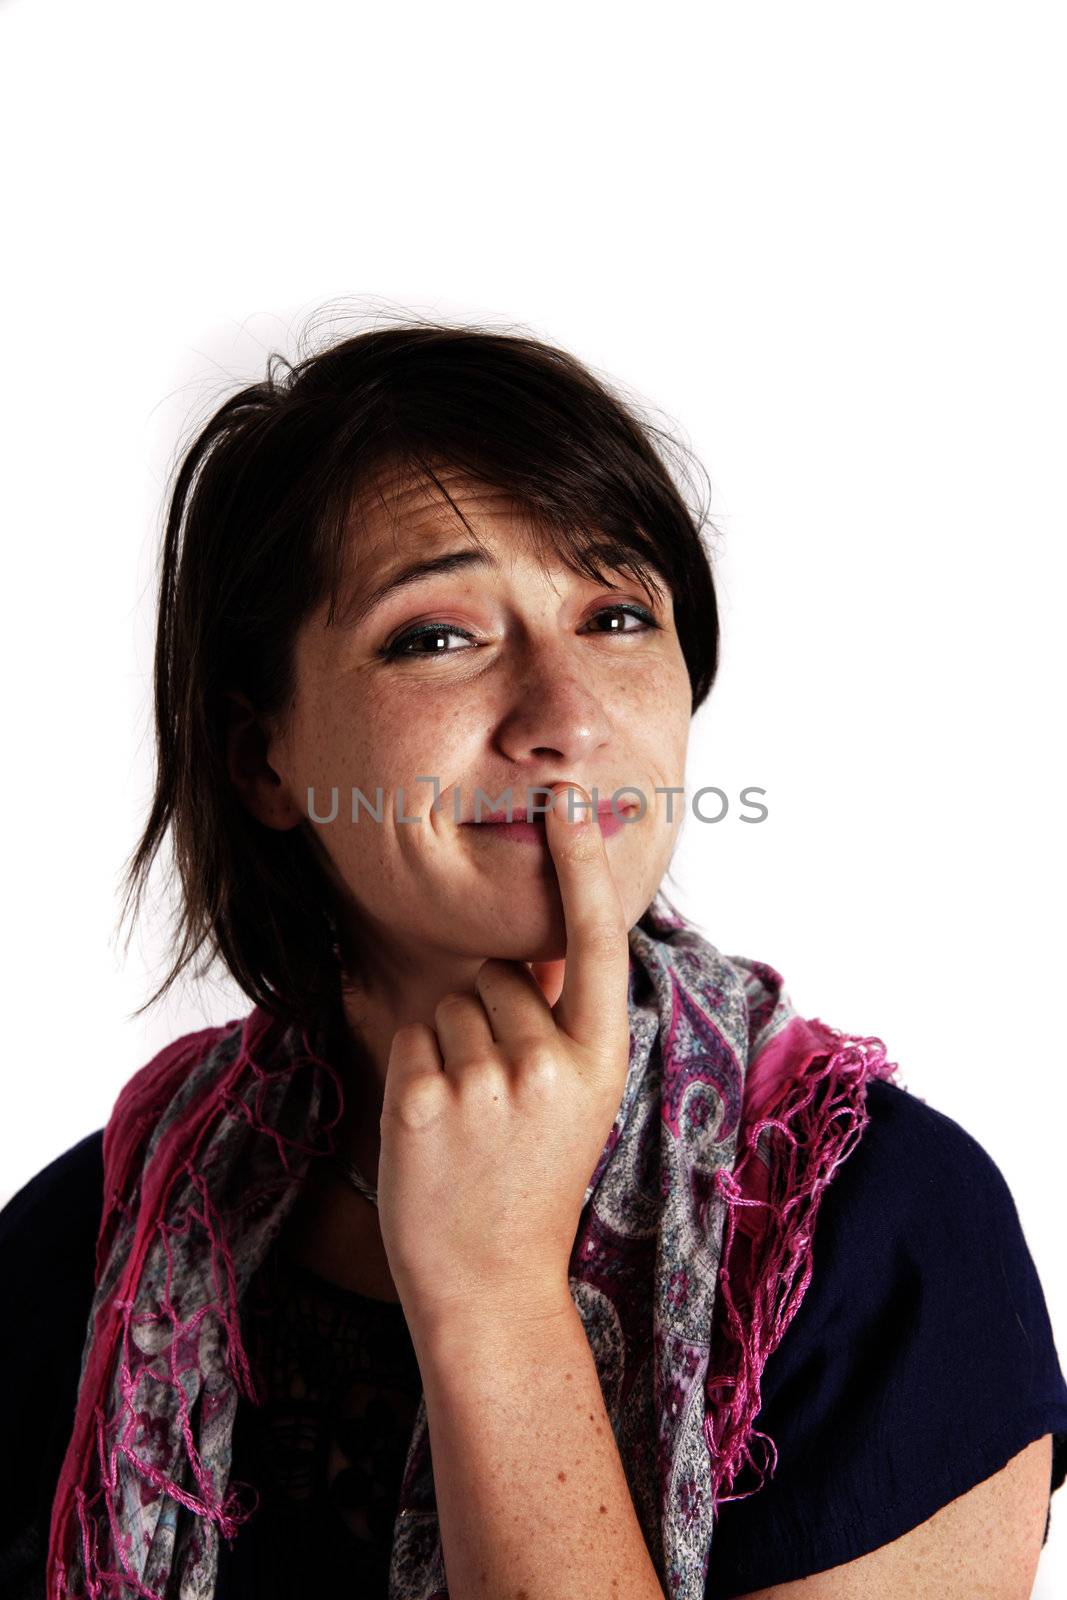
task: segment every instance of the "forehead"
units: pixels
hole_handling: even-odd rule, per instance
[[[354,501],[347,520],[347,553],[354,565],[365,567],[399,553],[410,553],[457,537],[473,538],[463,519],[472,526],[477,537],[488,543],[527,541],[535,538],[534,523],[529,511],[498,487],[473,478],[452,467],[434,466],[435,482],[423,474],[381,473]]]
[[[528,557],[552,586],[558,588],[558,577],[576,574],[591,582],[610,572],[631,571],[635,550],[609,537],[598,527],[583,527],[568,538],[503,489],[448,465],[432,462],[431,474],[387,466],[364,485],[351,503],[338,550],[333,597],[325,621],[344,630],[360,626],[392,593],[439,572],[474,572]],[[638,581],[651,599],[658,586],[646,554],[639,561]]]
[[[531,512],[498,487],[465,475],[456,469],[434,464],[434,478],[410,473],[402,476],[394,469],[377,477],[353,500],[346,520],[343,547],[338,553],[336,620],[344,627],[359,623],[393,587],[404,587],[428,570],[494,564],[501,555],[506,562],[527,550],[544,570],[566,566],[548,528],[538,525]]]

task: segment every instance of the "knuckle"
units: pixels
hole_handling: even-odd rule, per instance
[[[499,1075],[501,1068],[501,1061],[497,1056],[488,1054],[475,1054],[463,1061],[462,1068],[463,1077],[467,1081],[484,1082]]]
[[[534,1041],[520,1047],[516,1055],[515,1064],[524,1082],[534,1087],[541,1085],[548,1087],[554,1084],[559,1074],[559,1063],[555,1053],[546,1043]]]
[[[440,1085],[434,1078],[428,1076],[408,1084],[403,1093],[394,1100],[391,1106],[391,1114],[405,1131],[416,1132],[428,1126],[440,1115],[441,1106]]]

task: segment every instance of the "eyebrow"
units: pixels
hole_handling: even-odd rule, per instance
[[[388,576],[380,585],[365,596],[351,595],[340,617],[341,626],[353,628],[362,622],[393,593],[431,576],[474,568],[496,568],[497,563],[491,555],[480,549],[468,546],[463,548],[407,563]],[[612,562],[618,555],[617,546],[596,546],[594,552]],[[613,566],[611,570],[622,570]]]
[[[344,610],[341,619],[343,626],[353,627],[360,623],[392,593],[434,575],[475,567],[491,567],[497,565],[487,553],[475,548],[467,547],[405,564],[391,575],[380,585],[364,597],[354,596]]]

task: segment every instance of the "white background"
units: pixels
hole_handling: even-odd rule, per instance
[[[116,930],[118,874],[142,824],[151,782],[150,683],[154,562],[164,484],[182,437],[328,304],[340,334],[368,326],[377,308],[514,328],[563,344],[673,428],[698,454],[713,482],[724,642],[722,676],[693,729],[690,783],[768,789],[765,825],[687,823],[666,889],[723,951],[756,956],[779,968],[800,1011],[884,1040],[906,1086],[970,1130],[1010,1183],[1060,1342],[1067,1352],[1067,1252],[1063,1251],[1062,620],[1064,585],[1064,37],[1060,8],[1030,4],[830,4],[439,6],[49,4],[10,0],[0,8],[3,341],[1,514],[4,531],[5,1063],[1,1198],[106,1119],[125,1079],[176,1034],[249,1009],[229,982],[182,991],[142,1019],[130,1020],[163,970],[166,920],[148,918],[125,956]],[[1057,1495],[1035,1595],[1067,1592],[1067,1502]]]

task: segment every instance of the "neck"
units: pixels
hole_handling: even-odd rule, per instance
[[[467,962],[462,969],[436,974],[420,973],[416,980],[390,985],[342,986],[335,1026],[335,1066],[341,1077],[344,1095],[344,1113],[334,1135],[338,1149],[350,1158],[369,1183],[376,1185],[382,1109],[390,1054],[395,1033],[402,1025],[421,1021],[433,1028],[435,1010],[441,998],[449,992],[474,992],[474,982],[481,960]]]
[[[335,1066],[340,1073],[344,1092],[344,1113],[335,1133],[336,1147],[350,1158],[370,1184],[376,1184],[382,1107],[393,1037],[400,1026],[419,1021],[433,1029],[437,1005],[448,992],[475,993],[475,979],[485,957],[460,957],[421,967],[416,973],[408,961],[390,962],[384,971],[380,953],[373,981],[356,985],[348,978],[343,982],[335,1022]],[[564,959],[527,963],[540,984],[549,1004],[554,1005],[562,988]]]

